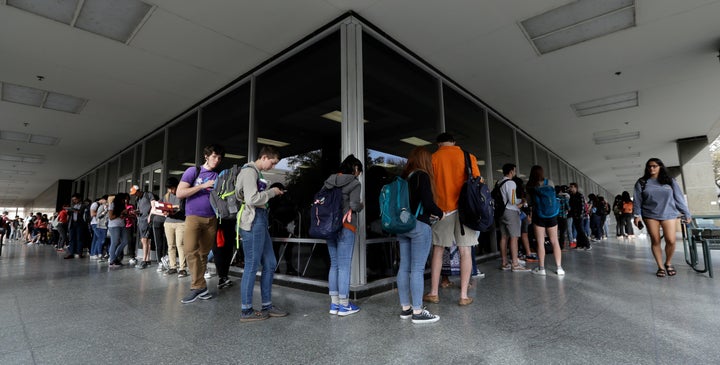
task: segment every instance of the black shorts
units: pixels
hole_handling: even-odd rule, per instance
[[[534,225],[546,228],[556,226],[558,225],[557,215],[556,217],[548,218],[542,218],[535,216],[534,216],[532,220]]]

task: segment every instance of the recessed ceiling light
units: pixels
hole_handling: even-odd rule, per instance
[[[145,18],[153,7],[141,1],[135,0],[125,0],[121,1],[113,0],[85,0],[80,11],[76,22],[75,27],[115,40],[126,43],[135,32]]]
[[[639,139],[640,133],[638,130],[633,132],[622,133],[612,134],[606,134],[602,132],[598,133],[594,133],[593,138],[595,144],[604,144]]]
[[[257,138],[257,142],[261,144],[269,145],[277,147],[283,147],[289,145],[289,143],[265,138]]]
[[[180,165],[191,167],[197,166],[196,165],[195,163],[187,162],[185,162]]]
[[[617,170],[634,169],[640,169],[642,166],[639,164],[635,164],[633,165],[615,166],[611,167],[612,170]]]
[[[2,85],[2,100],[4,101],[40,107],[45,97],[45,91],[40,89],[3,82]]]
[[[17,154],[13,155],[9,154],[0,154],[0,161],[16,162],[25,163],[35,163],[39,164],[44,162],[44,156],[39,155],[23,154]]]
[[[523,21],[519,24],[539,54],[545,54],[566,47],[635,26],[635,0],[606,0],[602,1],[586,0],[579,1],[573,1],[566,5],[553,9],[542,14]]]
[[[56,145],[59,141],[59,139],[55,137],[28,134],[26,133],[10,131],[4,131],[0,130],[0,140],[4,140],[18,142],[32,143],[46,145]]]
[[[29,143],[39,144],[44,145],[54,145],[58,144],[59,140],[59,139],[55,137],[47,136],[36,135],[32,134],[30,138]]]
[[[637,107],[639,105],[638,98],[638,91],[632,91],[634,92],[629,92],[605,97],[573,104],[571,106],[577,116],[581,117],[596,114],[633,107]]]
[[[233,154],[227,152],[224,156],[225,158],[236,159],[242,159],[246,157],[242,155]]]
[[[336,110],[331,112],[321,115],[321,117],[334,121],[338,122],[342,122],[342,113]],[[365,119],[363,119],[364,124],[369,122]]]
[[[74,17],[77,8],[78,0],[49,1],[45,0],[7,0],[7,5],[44,17],[60,22],[64,23],[69,25]]]
[[[611,160],[629,158],[635,158],[640,157],[640,153],[638,152],[634,152],[636,153],[626,153],[616,154],[606,155],[605,158],[607,160]]]
[[[430,142],[417,137],[407,137],[409,138],[404,138],[400,140],[400,141],[416,146],[424,146],[429,145],[432,143]]]
[[[88,100],[68,95],[51,92],[49,92],[45,101],[42,106],[45,108],[50,109],[77,114],[80,113]]]
[[[14,170],[10,170],[0,169],[0,174],[19,175],[34,175],[35,173],[36,172],[30,171]]]

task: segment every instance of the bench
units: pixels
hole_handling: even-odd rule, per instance
[[[683,224],[683,238],[686,262],[692,269],[699,273],[703,273],[707,272],[712,279],[713,276],[711,255],[710,250],[720,250],[720,226],[715,225],[715,220],[720,220],[720,216],[698,216],[693,218],[690,225]],[[698,253],[698,244],[701,248],[702,258],[702,265]]]

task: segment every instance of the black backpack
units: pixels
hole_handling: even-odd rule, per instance
[[[491,192],[491,196],[494,202],[494,218],[496,222],[500,222],[504,213],[506,206],[508,202],[504,201],[502,196],[501,187],[507,182],[512,180],[510,179],[505,179],[495,184],[494,188]]]
[[[494,201],[487,186],[480,181],[480,177],[473,177],[472,173],[470,157],[468,151],[463,151],[464,153],[467,178],[461,189],[458,204],[458,212],[461,225],[461,234],[464,235],[464,230],[463,225],[477,231],[484,232],[488,231],[493,227],[494,221]]]

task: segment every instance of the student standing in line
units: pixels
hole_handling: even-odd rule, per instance
[[[241,283],[241,322],[250,322],[264,320],[270,317],[283,317],[289,314],[272,304],[272,284],[277,263],[270,237],[267,204],[270,199],[285,192],[276,187],[269,188],[269,182],[263,178],[262,172],[271,170],[280,160],[279,152],[273,146],[261,146],[258,159],[243,166],[237,177],[235,196],[244,203],[240,213],[240,223],[239,227],[245,259],[245,265]],[[256,276],[261,265],[263,270],[260,279],[261,303],[261,311],[253,310],[253,294]]]
[[[405,319],[411,318],[413,323],[431,323],[439,320],[439,316],[432,314],[423,308],[422,301],[424,286],[424,270],[430,251],[432,240],[431,223],[443,218],[443,211],[434,203],[434,195],[432,161],[432,154],[423,147],[417,147],[411,151],[402,177],[408,181],[410,205],[410,212],[417,212],[419,207],[423,211],[417,217],[416,227],[409,232],[396,235],[399,243],[400,259],[398,273],[396,278],[401,308],[400,318]]]
[[[205,162],[201,167],[190,167],[183,174],[176,190],[177,198],[186,199],[185,208],[186,212],[184,236],[183,240],[187,262],[191,276],[190,293],[181,300],[182,304],[192,303],[198,298],[204,300],[211,299],[212,295],[207,291],[207,283],[204,277],[207,265],[207,258],[216,238],[217,226],[217,219],[210,203],[210,195],[218,175],[215,171],[225,154],[224,147],[217,145],[210,145],[205,147],[203,151]]]
[[[172,275],[177,274],[178,278],[187,277],[185,250],[183,241],[184,237],[185,223],[185,211],[183,201],[176,196],[177,187],[179,183],[178,179],[174,177],[169,177],[166,184],[167,191],[164,197],[163,202],[172,204],[174,208],[172,212],[168,211],[164,212],[166,216],[164,223],[164,229],[168,246],[169,266],[168,270],[163,274],[167,275]]]
[[[552,187],[552,195],[555,196],[554,191],[554,185],[552,181],[544,178],[544,169],[540,166],[536,165],[531,168],[530,175],[527,185],[527,192],[532,209],[532,221],[537,244],[538,258],[538,267],[532,271],[533,274],[546,276],[545,261],[545,237],[547,236],[552,244],[554,257],[556,264],[556,274],[563,277],[566,273],[562,267],[562,254],[558,239],[558,226],[557,213],[552,217],[540,217],[539,211],[544,208],[539,203],[540,199],[536,199],[537,195],[541,193],[536,190],[541,186],[548,186]]]
[[[343,221],[342,226],[336,238],[326,240],[331,262],[328,277],[329,294],[331,301],[329,313],[345,316],[359,312],[360,308],[349,301],[349,290],[351,265],[357,227],[357,213],[363,209],[364,205],[361,200],[361,185],[357,177],[364,171],[361,161],[351,154],[340,165],[338,173],[329,176],[324,183],[325,189],[341,188],[343,197],[342,204]]]
[[[675,276],[677,272],[672,264],[672,259],[675,249],[677,218],[682,214],[684,223],[689,223],[692,219],[682,192],[676,181],[669,176],[663,162],[657,158],[651,158],[646,162],[644,174],[636,183],[634,189],[634,222],[637,226],[641,219],[644,221],[651,239],[651,249],[658,268],[656,277]],[[665,252],[666,258],[664,263],[662,257],[662,249],[660,245],[660,230],[661,226],[665,240]]]

